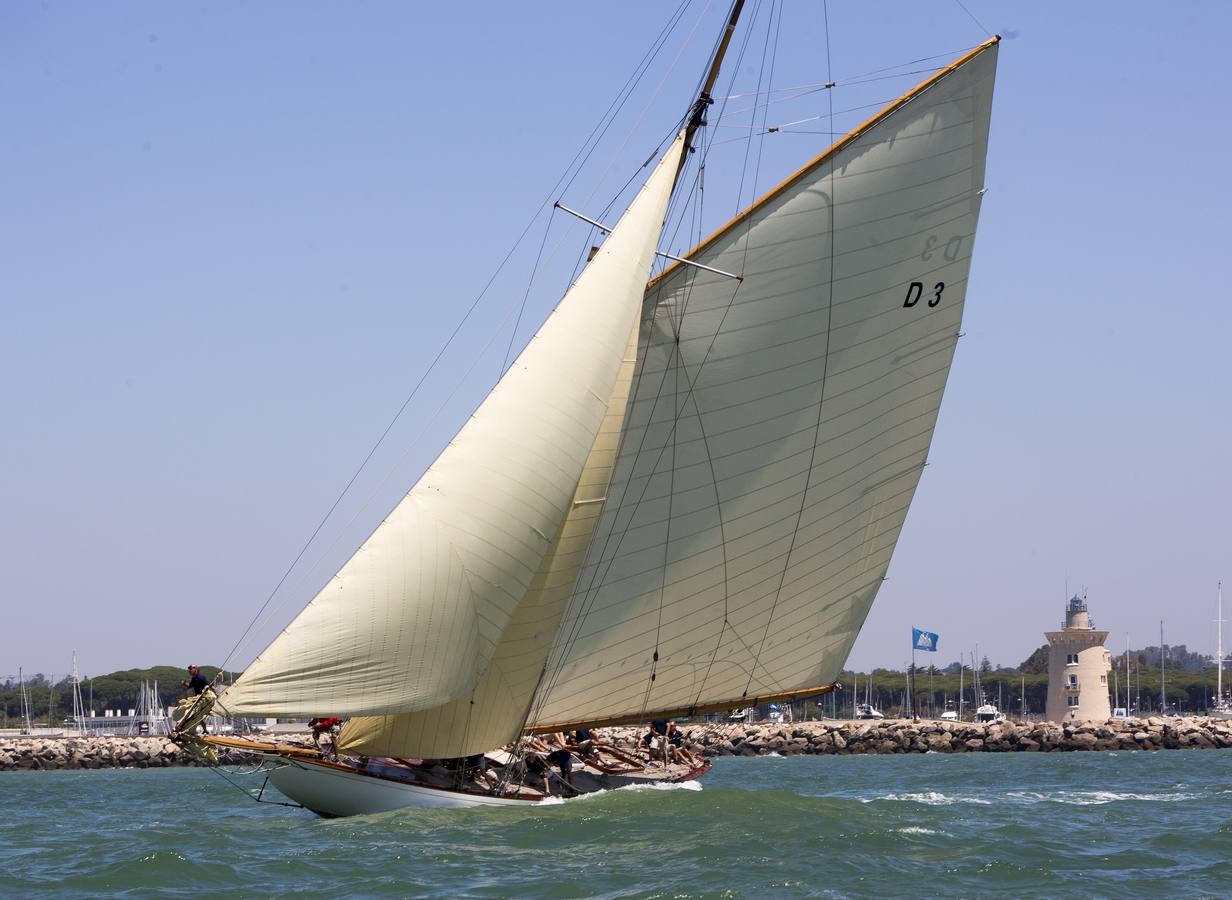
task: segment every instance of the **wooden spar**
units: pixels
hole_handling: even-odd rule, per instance
[[[741,276],[661,251],[655,250],[656,255],[686,265],[740,281],[744,280]],[[581,220],[586,222],[606,234],[610,234],[612,229],[606,225],[560,203],[556,202],[554,207],[576,217]],[[597,248],[592,248],[592,253],[589,259],[593,259],[593,255]]]
[[[604,727],[639,724],[657,719],[683,718],[706,713],[776,702],[787,702],[825,694],[841,689],[838,682],[804,689],[773,693],[694,705],[584,721],[541,724],[525,728],[523,732],[531,734],[551,733],[585,727]]]
[[[711,94],[718,77],[723,59],[728,48],[738,20],[744,5],[744,0],[735,0],[726,25],[705,78],[699,95],[691,111],[684,135],[684,143],[685,151],[682,155],[676,175],[677,180],[686,163],[687,155],[692,149],[692,140],[704,121],[706,108],[713,102]]]
[[[259,753],[274,754],[287,757],[298,757],[319,759],[322,755],[319,749],[313,747],[248,740],[244,738],[209,735],[192,735],[192,740],[226,749],[232,749]]]
[[[824,163],[861,136],[945,77],[1001,41],[999,34],[992,37],[905,93],[841,138],[715,232],[683,256],[687,259],[693,259],[762,207],[777,197],[810,172]],[[667,267],[647,284],[648,290],[678,268],[681,263],[676,263]]]

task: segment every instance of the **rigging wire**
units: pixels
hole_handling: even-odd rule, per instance
[[[575,643],[587,609],[594,603],[598,592],[594,590],[595,580],[602,565],[601,561],[605,555],[613,535],[610,531],[606,538],[595,567],[592,571],[590,584],[587,588],[586,593],[587,597],[583,602],[583,607],[574,620],[572,629],[560,652],[555,655],[558,660],[563,660]],[[694,392],[696,387],[696,380],[688,379],[689,389],[682,403],[673,412],[672,426],[663,446],[659,450],[658,457],[650,469],[651,474],[657,471],[665,453],[669,442],[675,444],[681,414],[680,410],[692,400],[695,404]],[[677,346],[673,350],[673,360],[666,366],[662,375],[659,389],[656,393],[653,405],[657,407],[658,402],[662,397],[663,382],[666,378],[668,369],[672,370],[679,377],[681,367],[677,351]],[[765,73],[767,53],[772,25],[774,21],[774,5],[772,1],[770,14],[767,23],[766,41],[763,47],[761,74],[759,74],[759,88]],[[734,71],[738,71],[740,61],[748,47],[754,29],[750,29],[745,38],[738,55]],[[634,511],[639,507],[653,478],[648,476],[639,497],[635,502],[633,507]],[[558,665],[554,670],[544,694],[545,699],[555,686],[555,682],[560,670]],[[632,525],[632,514],[625,528],[621,530],[615,553],[619,552],[619,548]],[[654,679],[655,672],[652,671],[643,701],[642,713],[645,713],[646,705],[649,699],[650,689],[650,684]],[[761,5],[759,2],[755,8],[752,20],[756,21]],[[637,385],[640,381],[640,371],[635,380],[634,395],[636,395]],[[644,430],[642,437],[643,446],[648,435],[648,430]],[[608,561],[607,566],[609,570],[615,558],[615,554]],[[658,647],[655,648],[654,662],[657,664]],[[661,590],[659,593],[660,607],[663,602],[663,595]],[[635,456],[640,457],[641,453],[640,447]],[[653,419],[653,408],[649,416]],[[733,290],[733,303],[736,292]],[[710,349],[714,349],[712,340]],[[706,364],[703,358],[702,367]]]
[[[723,622],[716,640],[715,648],[708,663],[696,696],[695,702],[699,701],[722,646],[724,636],[730,628],[732,635],[754,659],[748,673],[750,685],[760,663],[759,654],[753,654],[745,638],[730,622],[730,577],[726,552],[726,538],[723,538],[724,604]],[[703,435],[703,445],[706,451],[711,477],[715,487],[716,511],[721,534],[725,533],[726,525],[719,496],[715,466],[709,443]],[[732,293],[724,312],[722,321],[716,330],[697,374],[698,380],[706,360],[713,350],[722,326],[735,303],[741,284]],[[775,32],[774,52],[771,57],[770,70],[766,83],[766,97],[770,96],[782,22],[783,12],[780,4]],[[752,194],[756,196],[766,132],[765,123],[769,106],[767,102],[763,116],[762,139],[759,143],[753,178]],[[741,275],[746,273],[749,242],[753,221],[751,217],[747,221],[741,261]],[[774,10],[772,7],[767,29],[767,43],[769,39],[770,25],[774,23]],[[769,681],[775,681],[770,672],[762,667]],[[757,96],[761,96],[761,77],[759,73]],[[756,124],[755,112],[750,121],[750,129]],[[749,146],[745,146],[745,158],[747,162]],[[765,51],[763,51],[763,70],[765,66]],[[741,193],[744,186],[741,179]]]
[[[475,359],[462,377],[458,380],[450,394],[442,401],[427,419],[416,438],[406,450],[399,461],[391,467],[386,475],[356,511],[348,525],[354,525],[366,507],[372,503],[384,485],[392,478],[394,474],[406,461],[418,440],[426,431],[428,427],[452,401],[459,391],[462,385],[468,381],[479,363],[483,360],[499,333],[503,328],[503,324],[493,334],[479,353],[475,355]],[[340,532],[331,545],[319,554],[314,566],[319,565],[336,547],[344,535]],[[683,118],[662,140],[659,147],[678,132],[683,123]],[[659,152],[657,148],[649,159],[630,178],[630,182],[637,177],[637,173],[652,161]]]
[[[748,174],[750,145],[746,145],[739,186],[737,191],[735,208],[737,215],[743,207],[745,180]],[[768,25],[763,51],[761,65],[759,69],[755,96],[760,98],[762,83],[765,73],[766,51],[770,36],[770,30]],[[755,115],[749,124],[749,135],[752,136],[755,120]],[[770,13],[773,18],[773,6]],[[755,195],[755,186],[753,191]]]
[[[582,602],[580,611],[574,611],[571,631],[568,624],[562,628],[562,634],[569,632],[570,636],[563,648],[559,645],[553,654],[557,663],[566,657],[575,644],[577,631],[581,626],[589,608],[596,600],[595,583],[598,579],[601,588],[607,574],[599,574],[604,565],[604,558],[607,554],[607,548],[615,534],[621,535],[616,545],[619,554],[619,546],[632,526],[632,513],[622,529],[618,527],[623,509],[626,505],[626,498],[622,496],[619,505],[612,517],[611,528],[604,541],[603,551],[598,554],[589,554],[595,561],[592,570],[589,584],[586,588],[586,593],[591,595]],[[833,298],[836,279],[834,269],[835,259],[838,254],[835,247],[836,236],[834,228],[835,210],[831,202],[829,236],[831,264],[828,274],[830,302],[827,312],[827,345],[820,358],[824,366],[820,385],[821,395],[818,401],[818,421],[809,429],[814,435],[813,445],[809,452],[813,455],[814,459],[809,462],[807,471],[809,475],[805,482],[805,488],[801,495],[802,507],[807,508],[825,499],[810,501],[810,496],[808,480],[811,478],[817,452],[817,443],[824,420],[822,416],[828,378],[836,374],[828,370],[830,359],[829,337],[828,333],[832,323],[834,308]],[[641,468],[650,474],[639,476],[647,479],[643,485],[641,495],[635,503],[635,508],[644,498],[649,487],[649,479],[659,472],[659,464],[666,452],[667,442],[659,450],[659,459],[655,460],[648,470],[634,463],[634,471]],[[783,596],[783,581],[791,565],[791,556],[795,549],[795,539],[793,535],[793,547],[780,557],[784,559],[784,569],[779,578],[780,584],[773,592],[776,605],[779,599],[790,600],[792,595]],[[836,183],[836,173],[832,162],[828,175],[830,195],[833,199]],[[760,665],[760,655],[766,644],[768,634],[764,633],[759,647],[755,654],[745,645],[757,659],[756,665]],[[826,17],[827,66],[830,67],[830,39],[827,8]],[[630,488],[635,480],[633,472],[625,473],[624,481],[625,489]],[[638,653],[625,657],[628,662],[644,662],[645,658],[644,654]],[[803,510],[798,510],[791,518],[799,522]],[[833,106],[834,102],[832,96],[829,102],[832,117],[835,113]],[[614,556],[606,561],[609,572],[614,560]],[[772,609],[770,618],[767,622],[767,628],[772,620],[776,610]],[[638,459],[642,458],[640,448],[634,455]],[[853,298],[842,303],[855,302],[861,298]],[[553,673],[553,681],[559,673],[559,667]],[[809,669],[815,668],[816,663],[812,662],[808,664]],[[669,442],[673,441],[673,435],[669,434],[666,440]],[[663,373],[666,374],[666,368],[673,368],[670,360]],[[652,595],[643,595],[644,599],[651,599]],[[643,634],[652,633],[652,629],[647,629]],[[851,582],[850,578],[846,583],[839,587],[844,587]],[[672,370],[679,373],[678,365]],[[643,428],[643,445],[646,436]],[[638,372],[636,377],[640,379],[642,373]],[[651,419],[654,414],[653,409],[650,414]],[[785,610],[784,616],[791,611]],[[663,499],[661,496],[655,499]],[[655,594],[660,593],[656,589]]]
[[[724,616],[714,650],[697,687],[695,702],[699,702],[722,645],[724,635],[731,626],[728,606],[730,598],[728,564],[725,531],[722,504],[719,497],[714,461],[699,410],[697,410],[698,427],[701,431],[702,446],[705,450],[715,497],[716,515],[721,536],[720,545],[723,550],[722,568],[724,575]],[[762,95],[762,79],[765,78],[767,97],[771,91],[781,31],[783,12],[781,4],[772,2],[770,6],[756,93],[757,98]],[[754,167],[751,193],[756,196],[764,145],[764,136],[759,145]],[[695,377],[688,379],[690,387],[688,399],[692,399],[696,410],[695,386],[705,359]],[[724,322],[739,293],[739,284],[736,285],[724,312]],[[677,437],[679,420],[684,403],[677,407],[676,416],[672,431],[674,442]],[[741,269],[743,275],[747,259],[748,242],[746,237]],[[744,638],[732,627],[732,635],[749,650]],[[758,662],[755,658],[749,674],[750,680],[754,677]],[[707,358],[714,346],[719,330],[715,334],[707,351]],[[765,118],[768,114],[768,102],[763,113],[763,136],[765,132]],[[683,361],[677,355],[677,369],[683,367]],[[744,178],[743,171],[739,195],[743,193]],[[774,34],[773,49],[770,52],[772,29]],[[755,125],[755,114],[750,123],[750,129]],[[745,156],[747,170],[748,150],[747,146]],[[656,636],[656,660],[659,640]],[[769,51],[769,68],[767,73],[767,55]],[[738,195],[737,209],[741,208]],[[680,317],[683,321],[684,312],[683,308]],[[751,229],[752,225],[751,219],[747,227]],[[668,576],[664,569],[664,580]]]
[[[834,302],[835,267],[836,263],[835,250],[835,177],[836,161],[832,158],[829,162],[829,195],[827,199],[829,243],[827,318],[825,330],[825,343],[817,408],[817,417],[808,466],[805,470],[804,486],[800,496],[800,504],[783,568],[754,662],[754,668],[758,664],[766,643],[787,575],[790,568],[802,518],[807,505],[807,500],[821,434],[826,387],[829,368]],[[825,36],[827,79],[831,74],[831,38],[828,14],[828,0],[823,0],[822,5]],[[831,113],[831,130],[833,127],[833,90],[828,93]],[[752,686],[752,673],[744,693]]]
[[[681,410],[686,409],[690,402],[694,405],[694,410],[699,413],[697,417],[697,424],[701,431],[702,448],[706,450],[707,462],[711,475],[711,482],[715,489],[715,507],[720,508],[715,468],[706,433],[701,421],[700,410],[697,410],[695,394],[696,385],[702,369],[716,342],[712,339],[695,377],[686,376],[686,381],[689,386],[685,398],[676,406],[671,427],[668,438],[673,446],[673,459],[675,455],[675,449],[678,438]],[[727,614],[728,595],[724,589],[723,602],[723,627],[719,630],[718,639],[713,653],[699,684],[695,699],[700,697],[705,688],[706,682],[722,644],[723,636],[729,624]],[[679,305],[679,309],[673,320],[674,332],[679,341],[680,330],[683,326],[685,313],[696,282],[696,274],[691,272],[685,274],[686,282],[683,301]],[[674,393],[679,396],[679,377],[683,363],[679,356],[679,346],[675,346],[673,353],[673,360],[671,360],[671,368],[675,374],[677,386]],[[739,63],[748,47],[755,31],[751,27],[741,49],[730,81],[736,80],[736,72],[739,68]],[[659,617],[660,624],[658,628],[662,628],[663,608],[662,610],[664,592],[668,589],[664,582],[667,577],[667,563],[665,563],[663,574],[664,584],[659,587],[658,593],[660,606]],[[609,568],[620,552],[620,548],[627,533],[632,526],[632,514],[623,533],[609,564]],[[723,548],[723,554],[722,569],[724,574],[723,585],[727,585],[727,559],[726,538],[722,538],[720,542]],[[649,487],[649,478],[634,506],[634,513],[641,504]],[[770,17],[766,27],[766,41],[769,41],[770,26],[774,18],[774,6],[771,5]],[[763,49],[763,59],[760,67],[758,79],[759,91],[765,68],[765,49]],[[716,123],[721,124],[722,117],[726,111],[726,100],[719,107]],[[657,668],[658,660],[659,639],[658,630],[655,639],[654,663]],[[739,292],[739,283],[732,293],[732,297],[728,299],[727,309],[730,309]],[[642,714],[646,713],[646,706],[649,700],[650,686],[648,682],[646,695],[643,699]],[[666,444],[664,444],[664,448],[660,450],[659,455],[652,468],[652,473],[658,469]],[[724,524],[721,510],[719,510],[719,532],[723,532]],[[754,11],[753,20],[755,22],[760,10],[760,3]],[[715,143],[712,137],[710,144],[706,144],[706,154]],[[743,639],[736,635],[740,643],[744,643]],[[670,511],[669,513],[669,532],[670,530]],[[723,319],[727,319],[725,310]],[[673,477],[675,469],[673,464]],[[654,415],[652,410],[650,417]]]
[[[770,105],[766,104],[763,108],[762,139],[759,143],[757,156],[754,168],[752,188],[751,193],[755,198],[758,192],[758,185],[765,144],[764,138],[767,133],[767,122]],[[782,22],[782,9],[780,4],[778,11],[778,16],[769,64],[769,71],[767,77],[767,91],[772,83],[777,59],[777,53]],[[771,19],[775,18],[773,6],[771,12]],[[767,41],[769,44],[769,26],[767,32]],[[763,67],[765,62],[763,52]]]
[[[681,1],[640,61],[603,114],[553,187],[537,209],[435,356],[431,361],[351,477],[259,608],[221,664],[224,669],[266,610],[371,460],[453,343],[535,223],[559,192],[567,191],[593,153],[668,38],[692,0]]]
[[[969,45],[954,50],[914,59],[852,75],[844,78],[778,88],[765,93],[781,93],[798,91],[813,92],[824,89],[831,84],[849,85],[853,83],[865,83],[861,79],[890,72],[892,78],[894,70],[939,59],[947,61],[972,51],[976,45]],[[752,92],[744,92],[729,95],[720,99],[730,100],[753,96]],[[934,71],[930,69],[921,71]]]
[[[532,267],[513,327],[511,331],[504,358],[500,368],[501,376],[505,373],[509,367],[515,339],[525,311],[529,296],[537,274],[555,215],[555,205],[549,215],[548,221]]]
[[[670,75],[675,69],[710,7],[707,2],[673,60],[661,77],[652,95],[644,105],[636,120],[630,127],[622,144],[611,156],[611,160],[595,180],[595,185],[581,204],[582,208],[588,207],[625,149],[640,124],[644,119],[654,101],[661,95]],[[688,119],[687,111],[664,136],[643,164],[632,172],[627,180],[600,211],[598,218],[602,220],[608,216],[619,199],[640,174],[661,152],[664,146],[675,137]],[[569,280],[570,285],[577,277],[588,253],[584,244]],[[683,16],[684,8],[690,0],[686,0],[678,10],[677,22]],[[569,188],[567,184],[562,194]]]
[[[255,795],[248,789],[240,785],[226,774],[223,770],[221,764],[213,763],[205,766],[249,799],[259,803],[265,803],[293,808],[305,808],[302,804],[261,799],[265,787],[264,783],[259,793]],[[253,774],[261,770],[258,768],[245,774]],[[265,781],[268,783],[268,774]]]
[[[582,607],[576,614],[568,637],[559,650],[554,652],[555,664],[550,666],[553,670],[546,688],[543,692],[543,696],[536,705],[537,709],[541,707],[544,700],[554,688],[556,680],[560,673],[561,665],[576,642],[581,627],[586,617],[587,612],[597,598],[598,591],[594,587],[597,578],[601,583],[607,572],[602,576],[597,575],[602,566],[603,557],[607,555],[607,549],[616,531],[614,526],[612,531],[606,536],[603,547],[598,556],[595,566],[592,570],[590,582],[585,591],[586,598],[582,603]],[[696,381],[705,365],[714,346],[713,338],[699,366],[697,375],[693,378],[688,380],[689,388],[685,403],[692,399],[696,388]],[[678,413],[672,425],[671,432],[666,439],[664,444],[659,450],[658,457],[649,470],[652,474],[657,471],[667,448],[667,442],[673,440],[679,419]],[[629,518],[624,528],[620,529],[616,549],[607,562],[607,569],[609,570],[619,552],[620,547],[632,526],[633,513]],[[658,400],[662,397],[662,379],[666,378],[668,368],[679,369],[678,363],[670,363],[665,367],[661,377],[661,382],[653,405],[657,407]],[[649,488],[652,477],[648,476],[642,487],[642,491],[633,505],[634,511],[640,506]],[[740,62],[749,43],[749,36],[746,36],[745,41],[740,50],[734,70],[738,71]],[[639,370],[635,377],[635,384],[632,395],[636,396],[637,387],[642,374]],[[752,649],[738,633],[736,637],[753,656]],[[771,673],[762,668],[769,682],[778,682]],[[755,662],[750,672],[750,679],[755,676],[755,671],[759,662]],[[648,435],[648,430],[644,429],[642,436],[643,446]],[[728,305],[729,311],[739,287],[737,287]],[[635,453],[635,457],[641,458],[641,447]],[[654,414],[654,408],[650,413],[650,419]],[[763,69],[765,57],[763,53]],[[624,505],[624,497],[620,505]],[[645,705],[641,711],[645,713]],[[630,483],[633,477],[630,473]],[[619,515],[619,508],[615,514]],[[566,627],[562,623],[562,630]],[[723,110],[720,106],[720,115]],[[728,600],[725,596],[725,605]],[[662,599],[660,594],[660,603]]]
[[[753,120],[750,124],[750,130],[756,123],[756,110],[760,108],[762,112],[762,120],[763,130],[761,133],[762,140],[759,145],[752,173],[752,189],[755,196],[756,193],[763,148],[764,148],[764,136],[770,132],[765,130],[765,124],[767,120],[770,102],[769,100],[764,104],[758,104],[754,106],[754,113]],[[834,220],[834,212],[833,205],[831,205],[830,212],[831,223],[830,232],[830,255],[831,259],[830,274],[830,298],[831,310],[833,305],[834,273],[834,230],[833,226]],[[674,413],[675,422],[672,427],[671,438],[674,458],[678,436],[678,432],[675,423],[678,423],[682,414],[683,406],[678,406]],[[673,370],[678,385],[680,374],[685,367],[678,358]],[[834,170],[832,165],[830,172],[831,199],[833,198],[834,178]],[[548,232],[546,229],[539,250],[540,256],[542,256],[544,246],[547,242]],[[805,479],[805,490],[801,501],[804,505],[808,492],[808,478]],[[831,121],[833,121],[834,112],[833,107],[833,97],[831,92],[830,97],[830,113]],[[828,20],[827,18],[827,66],[829,66],[829,43]],[[754,669],[759,663],[760,654],[762,649],[760,646],[754,660]],[[520,322],[522,313],[525,307],[525,297],[524,295],[522,307],[518,309],[518,321]],[[772,80],[774,68],[774,58],[772,55],[770,65],[770,79]],[[821,389],[824,397],[826,378],[823,370]],[[660,624],[662,621],[663,596],[660,592]],[[763,94],[761,90],[761,76],[759,73],[758,92],[757,96],[760,98]],[[766,62],[766,51],[764,47],[763,51],[762,66],[764,73]],[[774,610],[772,606],[770,617],[767,621],[767,633],[774,614]],[[768,99],[772,92],[771,88],[768,85],[764,94]],[[708,147],[714,144],[713,135],[709,142],[704,146]],[[699,184],[701,173],[702,165],[699,165],[698,176]],[[782,15],[780,10],[778,23],[780,28],[782,23],[781,19]],[[830,359],[827,346],[826,361],[827,366]],[[506,350],[505,365],[507,363],[510,350]],[[762,647],[764,646],[767,634],[763,634],[762,641]],[[745,156],[747,162],[749,158],[748,147]],[[773,20],[774,9],[772,4],[771,13],[771,17]],[[743,191],[744,182],[742,176],[741,185],[741,190]],[[821,412],[821,404],[819,400],[819,420]],[[551,223],[551,218],[549,218],[548,228],[550,231]],[[812,463],[810,463],[809,472],[811,478]],[[671,514],[669,510],[669,533],[670,527]],[[754,674],[750,671],[750,684]],[[788,567],[790,564],[790,550],[788,556]],[[510,348],[512,347],[513,338],[511,336],[510,343]],[[769,29],[767,32],[767,44],[769,40]],[[657,660],[657,639],[656,641],[656,662]],[[755,136],[750,132],[749,139]],[[672,470],[674,474],[675,467],[673,462]],[[514,332],[516,334],[517,327],[515,323]],[[536,260],[536,269],[538,265],[538,257]],[[692,385],[690,385],[690,395],[692,391]],[[677,388],[676,393],[678,397],[679,392]],[[653,680],[654,676],[652,672],[651,679]],[[818,430],[820,427],[820,420],[818,424]],[[575,171],[574,178],[578,174]],[[786,573],[786,566],[784,572],[784,577]],[[687,380],[687,369],[685,373]],[[665,546],[665,556],[667,551]],[[469,726],[469,716],[468,718],[468,728]],[[647,692],[649,696],[649,687]],[[816,452],[815,446],[813,451]]]
[[[971,12],[961,0],[954,0],[957,4],[971,19],[980,30],[987,36],[991,36],[992,32],[987,29]]]
[[[557,632],[558,642],[554,647],[545,669],[548,673],[536,695],[526,720],[538,714],[555,688],[562,671],[564,662],[575,645],[586,617],[599,596],[595,581],[602,582],[631,527],[632,513],[628,522],[616,538],[615,517],[612,527],[599,547],[587,586],[580,594],[583,598],[577,611],[568,608]],[[644,373],[639,366],[635,368],[629,395],[631,403],[637,398]],[[733,67],[732,82],[739,68],[752,33],[750,28],[745,34]],[[652,418],[660,400],[670,363],[661,374],[650,414]],[[634,460],[640,459],[651,429],[643,429],[638,448],[634,453]],[[638,356],[643,358],[650,345],[651,335],[649,328],[639,344]],[[601,577],[599,574],[605,555],[615,536],[616,547]],[[652,479],[648,477],[637,500],[633,504],[634,512],[639,507]],[[616,450],[617,457],[622,453],[626,432],[622,429]],[[657,470],[666,446],[665,444],[651,468],[651,473]],[[708,151],[708,145],[703,143],[701,155],[703,162]],[[616,509],[614,516],[618,518],[625,501],[622,495],[621,506]],[[752,18],[755,22],[760,4],[758,0]],[[587,551],[588,560],[592,555],[593,543]],[[632,471],[628,477],[631,485],[634,477]],[[579,596],[579,589],[575,585],[574,596]],[[721,37],[714,45],[717,52]],[[700,91],[703,82],[699,81],[697,90]],[[562,635],[566,635],[562,643],[558,640]]]

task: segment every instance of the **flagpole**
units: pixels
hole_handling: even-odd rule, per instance
[[[914,639],[914,628],[913,626],[912,657],[911,670],[909,680],[910,706],[913,717],[913,721],[918,722],[919,718],[914,688],[914,684],[916,675],[915,648],[916,641]]]

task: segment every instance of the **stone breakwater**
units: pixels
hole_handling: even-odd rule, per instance
[[[1034,752],[1232,748],[1232,721],[1195,717],[1063,724],[1006,722],[987,725],[932,720],[814,721],[791,724],[682,725],[686,746],[707,757],[813,754],[852,754],[1002,752]],[[200,761],[163,737],[0,738],[0,771],[123,768],[152,768],[201,765]],[[615,728],[602,730],[602,738],[629,749],[647,729]],[[220,752],[220,763],[227,765],[251,764],[256,759],[252,755],[228,750]]]
[[[126,768],[153,768],[203,765],[200,761],[164,737],[109,737],[34,738],[30,737],[0,738],[0,771]],[[227,764],[247,764],[255,758],[248,755],[228,750],[219,752],[220,762]]]
[[[1232,722],[1201,717],[1153,718],[1130,721],[1116,720],[1064,724],[1047,722],[978,724],[935,720],[813,721],[793,724],[721,725],[715,727],[687,726],[683,729],[691,747],[708,757],[811,754],[888,754],[892,753],[1037,752],[1232,748]]]

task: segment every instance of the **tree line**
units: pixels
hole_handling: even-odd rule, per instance
[[[980,688],[984,697],[1012,717],[1024,711],[1029,715],[1043,715],[1047,704],[1049,645],[1045,644],[1036,650],[1016,668],[995,666],[985,657],[978,666]],[[1156,645],[1128,652],[1129,671],[1128,686],[1126,679],[1126,653],[1114,654],[1107,682],[1113,708],[1125,706],[1144,715],[1160,711],[1161,649]],[[1165,675],[1167,703],[1182,713],[1199,714],[1208,709],[1215,697],[1216,681],[1215,662],[1209,657],[1188,651],[1184,645],[1166,647]],[[874,706],[887,715],[901,714],[906,708],[910,667],[907,671],[879,668],[868,674],[845,670],[839,679],[846,690],[833,700],[822,699],[818,705],[823,714],[829,709],[839,710],[839,715],[850,715],[852,702],[863,703],[869,696]],[[961,666],[964,708],[968,713],[978,705],[971,665],[954,662],[944,667],[916,666],[912,696],[921,714],[933,715],[957,706]],[[1232,669],[1226,679],[1232,683]]]
[[[143,683],[157,688],[163,706],[173,705],[188,692],[180,684],[187,676],[183,667],[159,666],[125,670],[80,680],[83,705],[100,715],[109,708],[124,713],[137,708]],[[1016,668],[994,666],[986,657],[978,664],[983,695],[1011,716],[1022,712],[1024,695],[1026,714],[1043,714],[1047,696],[1048,645],[1041,646]],[[833,698],[820,698],[816,708],[822,715],[832,710],[841,716],[850,715],[854,689],[859,692],[854,702],[865,702],[866,695],[887,716],[904,711],[910,672],[879,667],[869,674],[844,670],[839,679],[846,689]],[[1215,673],[1213,660],[1179,646],[1167,648],[1166,682],[1168,703],[1183,713],[1198,713],[1208,708],[1215,695]],[[42,673],[24,678],[33,723],[58,727],[73,715],[72,678],[66,677],[54,682]],[[942,668],[919,665],[914,673],[913,700],[922,713],[939,714],[958,700],[960,663],[954,662]],[[1147,713],[1160,710],[1160,648],[1152,646],[1129,652],[1129,707]],[[17,727],[23,718],[19,680],[9,677],[0,686],[0,727]],[[1113,656],[1113,672],[1108,673],[1109,691],[1118,690],[1113,707],[1126,705],[1126,653]],[[977,704],[970,665],[963,666],[964,709],[973,710]],[[202,665],[201,672],[212,681],[220,669]],[[223,681],[231,682],[237,673],[228,673]]]
[[[80,683],[81,696],[88,715],[91,708],[99,716],[106,710],[119,710],[124,714],[137,708],[142,685],[157,686],[160,701],[164,707],[173,705],[188,692],[180,683],[188,677],[184,668],[173,666],[156,666],[151,668],[125,670],[91,678],[83,677]],[[73,682],[70,676],[54,682],[42,673],[24,677],[26,694],[29,700],[31,720],[34,725],[61,726],[73,714]],[[22,721],[23,713],[20,680],[9,677],[0,686],[0,716],[3,720],[1,727],[17,727]],[[220,670],[216,667],[202,665],[201,673],[212,680]]]

